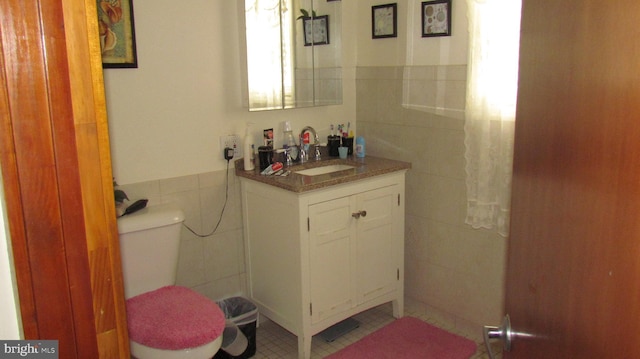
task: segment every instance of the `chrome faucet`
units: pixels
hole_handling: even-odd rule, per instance
[[[308,161],[308,154],[306,149],[305,149],[303,136],[301,134],[299,137],[299,144],[300,142],[299,151],[299,161],[302,163]]]
[[[300,133],[300,161],[303,162],[308,160],[308,152],[304,149],[304,145],[303,140],[305,132],[309,132],[313,135],[314,139],[315,155],[315,161],[321,160],[320,145],[318,136],[314,128],[310,126],[305,126]]]

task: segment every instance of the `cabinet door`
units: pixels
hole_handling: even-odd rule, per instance
[[[310,268],[310,296],[312,305],[311,322],[316,323],[342,311],[347,310],[353,306],[353,270],[352,243],[351,239],[354,234],[354,228],[351,215],[354,197],[345,197],[309,206]]]
[[[398,232],[403,227],[398,225],[398,211],[399,205],[397,185],[357,194],[356,209],[361,215],[356,221],[357,232],[356,241],[356,267],[357,303],[359,304],[395,290],[398,282],[398,247],[403,234]]]

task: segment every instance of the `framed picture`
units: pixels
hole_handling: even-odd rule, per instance
[[[101,48],[103,68],[137,68],[137,60],[135,36],[133,9],[132,0],[96,0],[97,2],[99,32]]]
[[[311,17],[307,17],[303,18],[304,36],[304,44],[305,46],[329,44],[329,15],[323,15],[321,16]]]
[[[372,38],[384,38],[397,37],[397,2],[392,4],[378,5],[372,7]]]
[[[426,1],[422,2],[422,37],[451,36],[451,0],[435,0],[433,1]]]

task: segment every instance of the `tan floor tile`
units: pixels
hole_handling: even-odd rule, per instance
[[[385,304],[354,316],[353,318],[360,322],[360,327],[329,343],[316,336],[312,339],[311,359],[321,359],[341,349],[384,326],[394,320],[390,304]],[[254,358],[261,359],[297,359],[297,337],[271,321],[266,320],[261,322],[257,332],[257,351]],[[436,321],[427,317],[424,313],[424,309],[418,304],[407,301],[405,305],[405,315],[417,317],[435,326],[440,326]],[[490,359],[482,342],[478,344],[478,350],[470,359]],[[499,345],[494,347],[494,351],[499,351]],[[496,358],[502,358],[501,352]]]

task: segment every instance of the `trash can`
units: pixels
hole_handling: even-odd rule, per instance
[[[253,357],[256,352],[256,327],[258,315],[258,310],[256,305],[244,297],[232,297],[216,302],[225,315],[227,321],[223,335],[223,343],[221,348],[213,359],[227,359],[232,358],[244,359]]]

